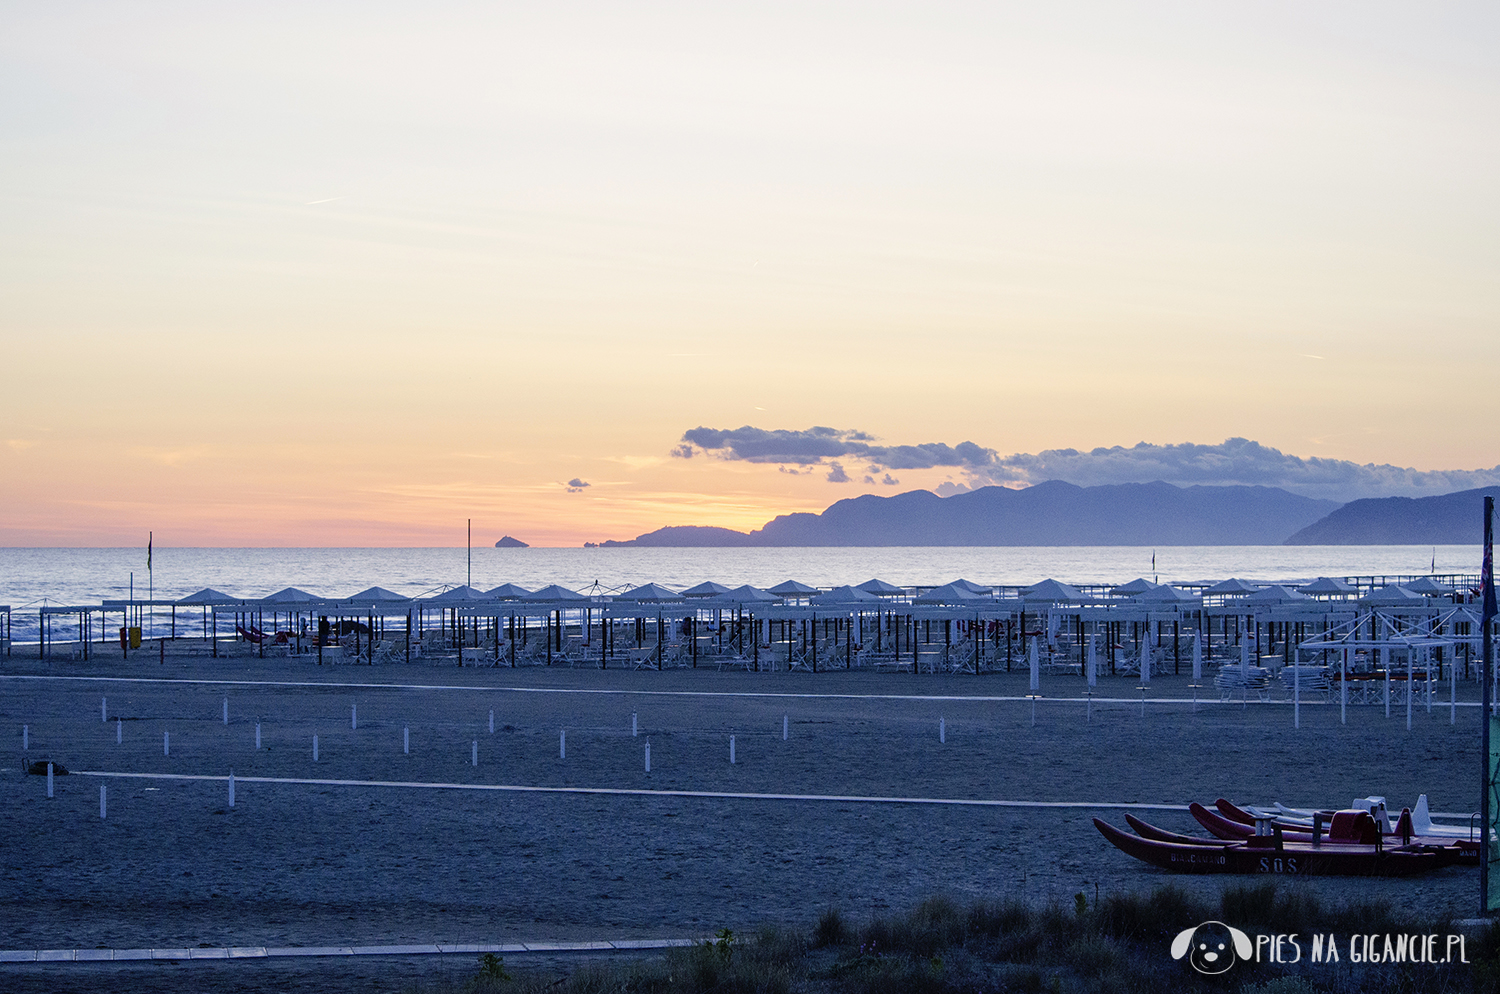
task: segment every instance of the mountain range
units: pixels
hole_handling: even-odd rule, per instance
[[[943,498],[923,489],[889,497],[868,494],[836,502],[823,512],[783,514],[750,533],[720,527],[670,526],[624,541],[605,541],[604,547],[977,546],[1415,544],[1469,544],[1479,542],[1482,495],[1500,495],[1500,486],[1426,498],[1365,499],[1346,504],[1300,496],[1279,488],[1259,486],[1175,486],[1163,482],[1082,487],[1058,480],[1020,489],[986,487]]]

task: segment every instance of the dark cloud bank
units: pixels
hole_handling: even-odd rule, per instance
[[[1422,471],[1390,465],[1360,464],[1345,460],[1294,456],[1243,438],[1232,438],[1213,446],[1190,443],[1159,445],[1142,442],[1129,448],[1059,449],[1004,455],[973,442],[888,445],[860,430],[817,427],[802,430],[768,429],[746,426],[736,429],[695,428],[688,431],[672,454],[686,459],[697,456],[780,465],[804,472],[815,466],[828,466],[827,481],[836,483],[853,482],[846,464],[860,463],[864,482],[900,483],[889,471],[951,469],[962,481],[939,485],[937,493],[946,496],[990,485],[1032,485],[1056,479],[1085,487],[1162,481],[1177,486],[1273,486],[1304,497],[1341,502],[1388,496],[1423,497],[1500,484],[1500,467],[1474,470]]]

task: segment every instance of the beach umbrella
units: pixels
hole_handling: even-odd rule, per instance
[[[615,595],[615,600],[636,603],[671,603],[680,602],[684,599],[683,595],[670,590],[653,582],[642,585],[620,594]]]
[[[776,603],[781,599],[763,589],[747,584],[728,591],[724,594],[714,598],[707,603],[712,605],[737,606]]]
[[[983,598],[955,584],[948,584],[924,592],[912,599],[915,604],[935,604],[972,603]]]
[[[1147,632],[1142,639],[1139,657],[1139,667],[1142,684],[1149,684],[1151,677],[1151,661],[1152,651],[1150,643],[1151,636],[1149,630],[1150,626],[1148,622]]]
[[[352,602],[356,601],[373,603],[382,602],[404,602],[412,599],[408,597],[379,586],[372,587],[343,599],[345,601]]]
[[[686,589],[681,592],[684,597],[692,598],[699,597],[714,597],[721,596],[730,592],[730,588],[726,586],[713,581],[707,581]]]
[[[1063,602],[1080,602],[1085,599],[1082,593],[1076,588],[1049,578],[1024,589],[1021,593],[1023,599],[1030,601]]]
[[[527,595],[529,591],[512,583],[505,583],[486,592],[486,597],[496,600],[512,600],[519,599]]]
[[[552,584],[522,596],[521,600],[531,602],[581,601],[589,600],[584,595],[558,585]]]
[[[1033,638],[1029,642],[1029,667],[1030,679],[1029,686],[1032,693],[1039,692],[1039,652],[1037,639]]]
[[[484,601],[490,599],[485,593],[466,585],[460,585],[422,600],[426,603],[448,605],[477,601]]]
[[[1090,636],[1087,648],[1087,686],[1093,687],[1097,685],[1097,636]]]
[[[1355,588],[1343,580],[1327,577],[1319,577],[1313,581],[1296,589],[1302,593],[1316,596],[1339,595],[1345,595],[1355,593]]]
[[[857,585],[857,589],[878,596],[898,596],[904,593],[904,589],[877,578],[873,578]]]
[[[814,596],[809,599],[811,604],[879,604],[880,600],[874,594],[868,593],[855,587],[844,585]]]
[[[1128,582],[1110,589],[1110,594],[1116,596],[1130,596],[1137,595],[1156,588],[1158,584],[1144,578],[1140,577]]]
[[[1161,603],[1165,604],[1195,602],[1197,598],[1168,584],[1164,584],[1155,586],[1131,598],[1140,603]]]
[[[1241,603],[1248,605],[1269,605],[1295,601],[1310,601],[1314,599],[1307,595],[1282,584],[1273,584],[1244,597]]]
[[[769,588],[769,592],[784,598],[800,598],[809,596],[818,592],[817,588],[809,586],[794,580],[787,580],[773,587]]]
[[[1234,596],[1252,593],[1261,588],[1257,586],[1236,578],[1229,578],[1207,588],[1204,592],[1211,595]]]
[[[1195,632],[1193,641],[1192,670],[1194,683],[1200,682],[1202,678],[1202,663],[1203,659],[1202,654],[1201,633]]]
[[[259,599],[262,604],[308,604],[320,601],[325,599],[295,587],[288,587]]]
[[[203,589],[180,599],[175,603],[194,606],[207,605],[231,604],[240,602],[240,598],[236,598],[212,588],[203,588]]]
[[[1241,640],[1241,655],[1240,670],[1242,679],[1248,682],[1249,674],[1249,640],[1246,638]]]
[[[1421,606],[1425,605],[1425,600],[1421,595],[1414,593],[1400,585],[1389,585],[1371,592],[1358,600],[1361,605],[1392,606]]]

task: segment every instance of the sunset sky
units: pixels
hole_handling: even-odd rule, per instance
[[[1500,334],[1500,8],[1492,4],[567,4],[258,3],[4,4],[0,18],[0,545],[179,545],[455,545],[472,517],[476,545],[509,533],[537,545],[575,545],[681,523],[748,527],[864,492],[1072,480],[1284,483],[1324,497],[1430,492],[1500,481],[1494,415]],[[1116,446],[1126,452],[1076,457],[1047,451]],[[1401,470],[1486,472],[1423,478]]]

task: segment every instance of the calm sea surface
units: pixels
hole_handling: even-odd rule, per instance
[[[898,585],[938,585],[961,577],[988,585],[1027,585],[1049,577],[1073,583],[1118,583],[1151,573],[1153,552],[1159,580],[1180,582],[1237,577],[1265,582],[1322,576],[1426,574],[1436,559],[1436,573],[1479,573],[1480,551],[1477,546],[1169,547],[951,547],[694,549],[474,548],[472,555],[472,583],[483,590],[509,581],[533,589],[553,582],[585,592],[597,582],[604,593],[652,581],[677,589],[711,579],[732,586],[748,583],[766,587],[788,579],[825,587],[880,578]],[[90,604],[129,596],[133,571],[135,595],[143,599],[152,583],[156,599],[174,599],[208,586],[236,596],[259,597],[289,586],[336,598],[377,585],[415,597],[469,581],[469,565],[464,548],[284,549],[156,548],[149,579],[144,548],[72,549],[0,548],[0,601],[25,614],[40,604]]]

